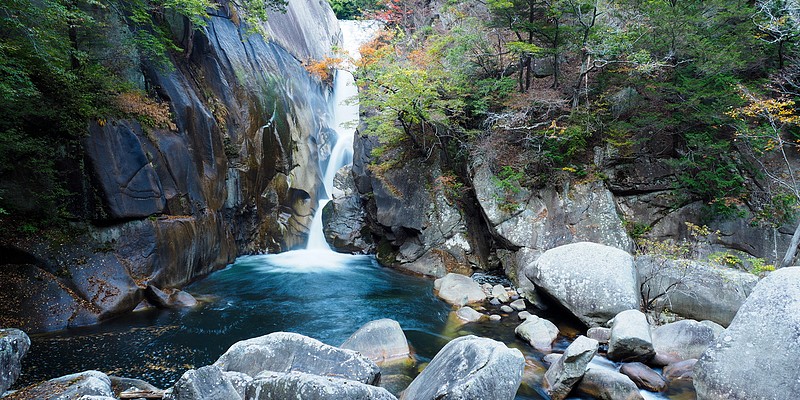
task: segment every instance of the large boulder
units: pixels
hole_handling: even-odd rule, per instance
[[[396,400],[396,397],[389,393],[386,389],[336,377],[314,375],[298,372],[281,373],[267,371],[257,376],[248,386],[246,399],[251,400],[282,400],[286,399],[307,400],[330,400],[349,399],[372,400]]]
[[[526,268],[525,274],[536,286],[542,289],[564,306],[588,326],[597,326],[605,323],[623,310],[638,309],[639,303],[639,296],[632,255],[622,250],[594,243],[582,242],[562,246],[546,251],[535,261]]]
[[[438,296],[449,303],[460,307],[469,304],[482,302],[486,299],[486,295],[479,284],[469,277],[462,275],[453,273],[449,273],[442,278],[436,279],[434,283],[434,287],[437,291]]]
[[[673,260],[652,256],[637,257],[635,262],[639,281],[643,283],[642,289],[643,293],[650,293],[650,297],[654,298],[663,293],[667,294],[658,299],[654,305],[661,308],[666,308],[684,317],[699,320],[710,320],[724,326],[729,324],[758,281],[757,277],[749,273],[689,260]]]
[[[401,399],[412,400],[459,400],[482,399],[509,400],[513,399],[521,382],[525,361],[519,350],[509,348],[503,343],[490,339],[470,335],[455,339],[447,344],[402,394]]]
[[[548,320],[532,315],[526,318],[524,322],[515,328],[515,334],[523,339],[536,349],[542,352],[548,352],[552,351],[552,343],[557,337],[559,331],[555,324]]]
[[[608,358],[612,360],[629,362],[636,361],[647,361],[652,358],[655,354],[652,341],[651,333],[647,318],[643,313],[637,310],[627,310],[620,313],[614,318],[611,330],[611,336],[609,341]]]
[[[699,399],[741,399],[758,400],[795,398],[800,391],[797,368],[800,363],[800,346],[797,341],[800,330],[800,266],[776,270],[758,283],[750,296],[738,312],[728,328],[706,350],[695,366],[694,383]]]
[[[30,339],[23,331],[16,329],[0,329],[0,394],[4,393],[16,380],[19,376],[21,371],[21,361],[27,352],[30,346]]]
[[[219,399],[240,400],[241,396],[231,382],[220,368],[212,365],[203,367],[196,370],[192,369],[184,373],[171,390],[165,397],[168,400],[214,400]]]
[[[410,354],[408,343],[400,325],[397,321],[390,319],[379,319],[365,324],[349,337],[339,348],[353,350],[360,353],[376,363],[400,359],[408,358]]]
[[[574,386],[584,375],[590,362],[597,352],[599,344],[596,340],[588,338],[584,336],[579,336],[573,343],[569,345],[562,356],[550,366],[544,377],[544,385],[547,392],[553,400],[563,400],[567,396]]]
[[[324,206],[322,218],[325,238],[332,248],[339,252],[354,253],[365,252],[374,248],[371,238],[368,233],[367,215],[358,192],[355,181],[352,175],[352,166],[348,165],[341,168],[337,173],[334,179],[334,193],[331,194],[333,199]]]
[[[374,362],[352,350],[341,349],[327,345],[315,339],[294,333],[278,332],[238,342],[231,346],[214,364],[224,371],[238,371],[254,377],[264,371],[281,372],[295,371],[324,376],[339,377],[368,384],[375,384],[380,379],[380,371]]]
[[[56,400],[79,399],[85,396],[93,396],[115,398],[111,385],[111,381],[106,374],[96,371],[90,370],[57,378],[24,388],[13,393],[3,398],[5,400],[27,400],[31,399],[44,400]]]
[[[710,326],[694,320],[682,320],[661,326],[653,330],[651,334],[653,346],[655,351],[660,354],[670,354],[675,355],[682,360],[694,358],[699,358],[712,342],[717,338],[713,328]]]
[[[644,400],[637,386],[631,379],[624,375],[613,370],[602,368],[595,368],[591,367],[586,372],[577,386],[577,391],[592,398],[603,400]]]

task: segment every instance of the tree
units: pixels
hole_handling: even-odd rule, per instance
[[[800,35],[800,3],[796,0],[763,0],[756,2],[757,12],[753,18],[758,30],[764,34],[759,37],[763,40],[777,46],[778,64],[778,69],[783,69],[787,51],[787,47],[794,46],[795,42]]]

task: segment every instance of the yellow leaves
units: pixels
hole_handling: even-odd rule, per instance
[[[159,103],[145,96],[142,92],[136,91],[119,93],[115,98],[115,102],[118,109],[129,116],[137,119],[143,124],[155,127],[177,131],[177,125],[173,122],[168,104],[164,103]]]
[[[332,78],[331,71],[339,66],[344,61],[340,58],[330,57],[326,57],[321,60],[309,60],[304,64],[304,68],[313,76],[317,78],[322,82],[327,83],[332,83]]]
[[[786,99],[754,99],[748,105],[730,111],[728,115],[736,119],[743,120],[747,118],[759,118],[770,117],[783,124],[796,124],[800,123],[800,116],[796,114],[794,109],[795,101]]]

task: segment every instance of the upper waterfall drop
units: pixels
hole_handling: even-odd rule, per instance
[[[327,197],[320,199],[309,230],[309,237],[306,250],[331,250],[323,234],[322,212],[325,206],[334,196],[335,189],[333,183],[336,173],[344,166],[352,163],[354,134],[359,120],[358,89],[351,71],[340,69],[335,72],[328,123],[335,133],[335,143],[324,171],[322,171],[324,191]],[[351,59],[356,60],[360,59],[359,47],[372,38],[380,26],[378,22],[372,21],[343,21],[339,21],[342,33],[343,49]],[[349,68],[356,68],[352,64]]]

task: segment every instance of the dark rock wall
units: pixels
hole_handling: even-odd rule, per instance
[[[326,121],[328,88],[307,73],[301,62],[325,57],[340,39],[337,22],[327,3],[314,1],[291,1],[285,14],[274,14],[264,28],[270,35],[270,41],[248,31],[230,4],[223,4],[200,31],[190,31],[182,19],[169,22],[186,53],[174,57],[174,70],[146,64],[138,72],[149,92],[168,104],[174,125],[168,129],[146,127],[136,121],[113,119],[91,122],[82,144],[85,167],[84,185],[88,188],[80,202],[87,223],[77,224],[73,233],[62,238],[44,238],[1,246],[0,256],[0,326],[14,326],[33,332],[90,324],[131,310],[145,298],[144,289],[149,285],[161,288],[180,287],[229,263],[241,253],[286,250],[303,245],[315,207],[320,182],[317,146],[328,141]]]

